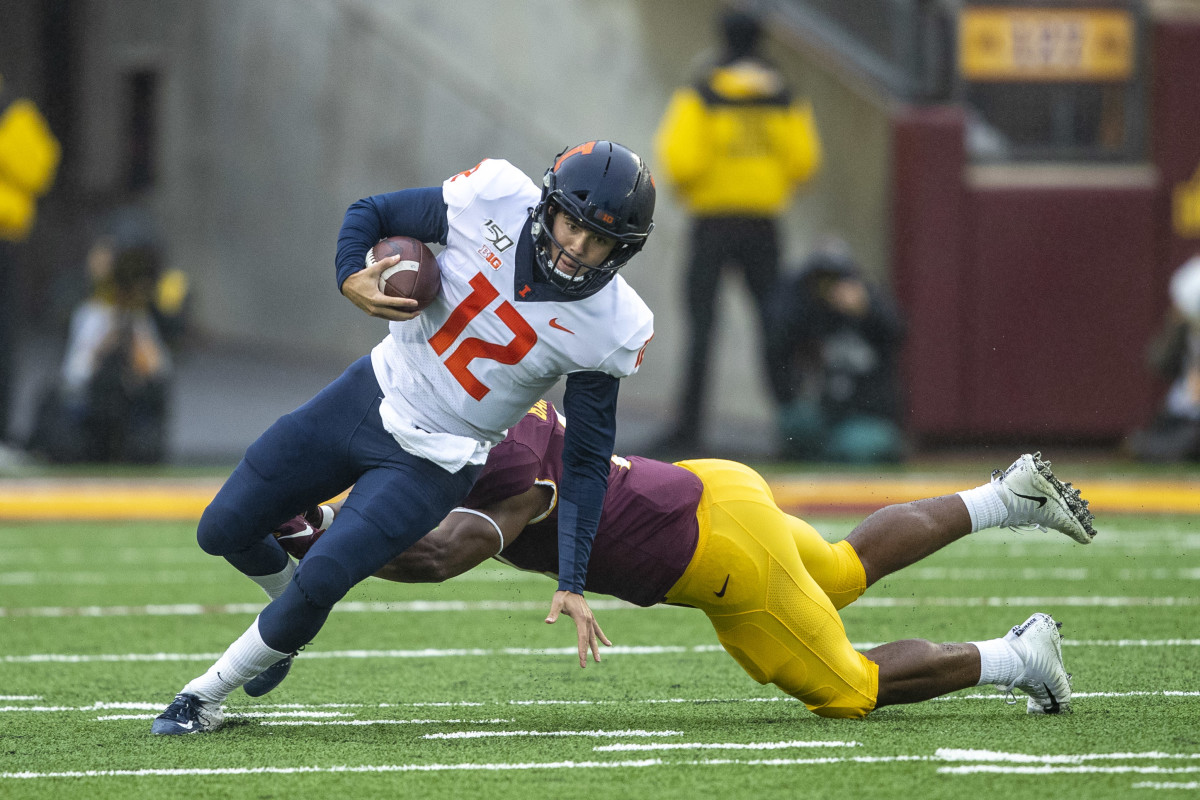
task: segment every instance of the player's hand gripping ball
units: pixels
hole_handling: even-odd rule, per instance
[[[427,307],[440,294],[441,284],[440,268],[431,250],[420,240],[404,236],[393,236],[379,241],[368,251],[365,260],[368,267],[388,257],[398,255],[402,258],[399,262],[383,271],[380,276],[380,289],[386,296],[410,298],[418,301],[417,311]]]

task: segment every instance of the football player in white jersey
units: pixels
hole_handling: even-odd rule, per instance
[[[370,315],[390,320],[388,337],[306,404],[277,421],[252,446],[199,520],[198,542],[207,553],[222,556],[263,588],[271,600],[248,630],[202,675],[188,683],[152,725],[152,733],[169,735],[213,731],[224,722],[220,703],[240,685],[255,697],[271,690],[286,674],[297,651],[316,636],[332,607],[351,589],[425,534],[466,497],[490,450],[550,386],[566,375],[563,409],[573,422],[565,441],[559,501],[559,581],[546,622],[566,613],[575,622],[580,665],[608,642],[582,595],[590,553],[605,495],[620,379],[637,371],[653,332],[653,314],[617,272],[642,248],[653,227],[655,185],[643,160],[623,145],[598,139],[565,149],[546,172],[540,187],[508,162],[489,159],[448,179],[441,186],[397,191],[360,200],[348,209],[338,239],[336,272],[341,293]],[[378,240],[396,234],[440,244],[441,295],[421,313],[413,312],[416,301],[385,296],[379,288],[380,274],[399,260],[394,256],[365,267],[365,254]],[[353,486],[333,525],[297,567],[269,533],[285,520]]]

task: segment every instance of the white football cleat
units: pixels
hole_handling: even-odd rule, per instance
[[[1023,665],[1023,672],[1011,684],[998,686],[1001,690],[1011,693],[1015,687],[1028,695],[1027,714],[1056,714],[1069,711],[1072,693],[1070,682],[1071,675],[1065,671],[1061,650],[1061,625],[1048,614],[1037,612],[1020,625],[1013,627],[1003,639],[1015,652]]]
[[[1021,455],[1006,471],[994,470],[992,479],[1008,512],[1008,517],[1003,526],[1014,530],[1025,529],[1056,530],[1083,544],[1090,543],[1097,533],[1093,527],[1094,516],[1088,508],[1088,503],[1071,484],[1060,482],[1050,469],[1050,463],[1042,460],[1039,453]]]

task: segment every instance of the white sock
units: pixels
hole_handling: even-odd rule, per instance
[[[319,530],[326,530],[331,525],[335,515],[331,506],[323,504],[318,507],[321,514],[321,520],[319,525],[317,526]]]
[[[1018,679],[1024,670],[1024,665],[1017,653],[1002,637],[990,640],[968,643],[975,646],[980,653],[981,673],[977,685],[985,685],[992,684],[1010,686]]]
[[[972,525],[972,533],[1002,525],[1008,519],[1008,511],[995,484],[989,483],[973,489],[957,492],[958,496],[963,500],[969,513]]]
[[[233,643],[205,674],[188,683],[181,692],[197,695],[202,701],[220,703],[232,692],[278,661],[290,654],[277,651],[265,645],[260,634],[257,617],[247,631]]]
[[[247,576],[263,589],[271,600],[275,600],[283,594],[291,580],[292,576],[296,569],[296,563],[289,555],[287,565],[280,572],[268,575],[258,576]]]

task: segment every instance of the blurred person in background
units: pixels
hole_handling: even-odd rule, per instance
[[[905,325],[892,298],[865,278],[844,241],[833,239],[821,246],[794,275],[783,277],[773,294],[770,310],[772,335],[768,338],[785,387],[778,419],[782,456],[789,459],[864,463],[901,461],[906,447],[899,421],[898,359]]]
[[[54,180],[61,155],[60,145],[33,101],[15,95],[0,76],[0,441],[7,437],[20,309],[13,306],[17,295],[16,274],[16,247],[27,239],[36,218],[36,201],[49,190]]]
[[[1200,253],[1187,261],[1173,274],[1169,289],[1171,302],[1161,331],[1151,343],[1148,353],[1148,363],[1171,383],[1161,409],[1153,421],[1146,427],[1132,433],[1127,442],[1128,451],[1138,460],[1154,462],[1200,461]]]
[[[720,22],[723,47],[716,61],[692,85],[679,88],[671,98],[656,135],[656,153],[664,175],[677,192],[692,219],[688,260],[684,273],[684,295],[689,333],[683,383],[680,387],[672,428],[655,448],[665,454],[695,450],[702,441],[711,339],[717,316],[716,299],[723,269],[740,270],[758,311],[761,335],[765,336],[767,301],[778,277],[779,249],[778,219],[789,204],[796,188],[817,173],[821,158],[820,141],[809,102],[795,98],[780,72],[759,53],[763,22],[757,14],[737,8],[722,15]],[[777,367],[764,347],[766,373],[776,402],[787,395]]]
[[[85,260],[90,293],[72,312],[65,351],[57,380],[41,400],[28,449],[54,462],[112,462],[159,463],[165,456],[168,396],[173,370],[173,359],[160,327],[163,322],[181,331],[187,291],[186,277],[176,270],[163,272],[161,245],[151,225],[137,212],[127,209],[115,213],[105,232],[92,243]]]

